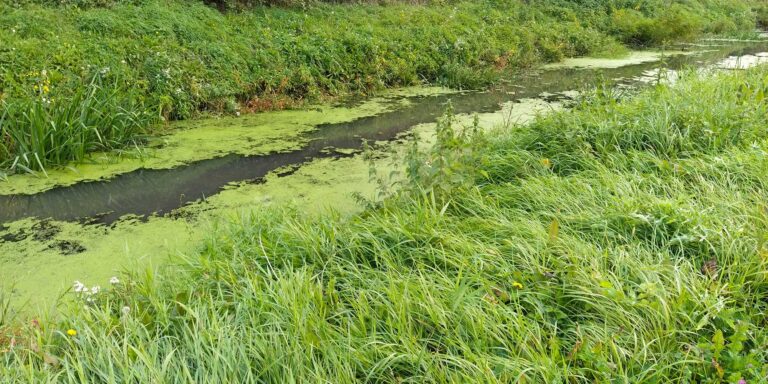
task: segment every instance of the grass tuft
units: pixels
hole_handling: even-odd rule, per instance
[[[92,152],[112,150],[139,141],[152,125],[161,120],[158,114],[135,100],[129,90],[111,83],[105,83],[97,76],[64,100],[51,93],[47,80],[35,87],[37,94],[27,99],[0,103],[0,167],[13,171],[20,170],[26,172],[43,171],[51,165],[60,166],[76,160],[82,160]]]

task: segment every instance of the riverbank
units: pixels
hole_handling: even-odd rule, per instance
[[[719,67],[725,58],[730,62],[768,50],[764,43],[730,43],[726,46],[711,46],[704,51],[666,57],[664,65],[646,60],[653,55],[647,52],[620,59],[591,60],[585,69],[583,60],[560,68],[525,74],[484,92],[455,92],[430,87],[387,92],[387,96],[346,107],[324,107],[320,110],[267,112],[255,115],[197,120],[193,126],[183,121],[177,131],[158,140],[162,145],[142,150],[140,158],[100,156],[98,163],[51,171],[48,178],[15,174],[0,193],[0,288],[13,303],[12,310],[31,314],[54,309],[57,297],[76,279],[102,285],[120,271],[159,267],[178,256],[196,253],[206,235],[228,218],[247,211],[288,204],[316,214],[331,208],[345,216],[364,209],[355,196],[376,201],[375,184],[369,177],[369,167],[359,152],[363,140],[369,140],[377,158],[377,167],[391,169],[394,153],[405,153],[402,138],[417,132],[423,137],[434,136],[434,120],[443,113],[450,100],[457,116],[469,124],[476,114],[484,127],[524,121],[569,102],[579,92],[608,82],[622,89],[655,80],[661,67],[669,74],[686,67]],[[293,126],[309,133],[292,142],[285,129],[275,126]],[[200,138],[215,138],[212,143],[200,146]],[[232,129],[241,133],[236,136],[226,136]],[[230,130],[214,129],[226,125]]]
[[[605,90],[584,98],[574,110],[541,117],[532,122],[487,133],[464,134],[452,117],[441,118],[434,147],[412,151],[403,161],[408,170],[402,192],[361,215],[345,219],[324,215],[307,218],[300,212],[277,209],[246,214],[218,227],[201,252],[159,275],[129,274],[95,294],[79,293],[55,321],[40,319],[16,331],[12,347],[7,332],[0,349],[0,373],[9,380],[103,381],[111,377],[126,381],[282,382],[291,377],[298,382],[410,381],[419,382],[539,382],[621,380],[629,382],[761,382],[767,374],[765,307],[768,216],[765,208],[768,138],[765,126],[768,68],[764,67],[721,74],[686,72],[672,85],[658,84],[626,101]]]
[[[615,9],[603,4],[580,5],[569,1],[555,6],[550,2],[464,1],[427,5],[316,5],[306,8],[253,7],[237,12],[222,12],[201,3],[170,1],[61,2],[16,2],[0,1],[0,93],[4,102],[4,118],[0,120],[0,166],[5,173],[39,171],[87,158],[89,154],[143,143],[147,134],[165,129],[162,121],[185,119],[207,112],[232,114],[283,108],[350,95],[369,95],[387,88],[434,83],[455,88],[474,88],[487,84],[508,71],[587,54],[615,55],[626,49],[621,45],[656,45],[706,34],[750,34],[758,17],[747,0],[723,2],[694,1],[676,2],[669,8],[651,1],[631,9]]]

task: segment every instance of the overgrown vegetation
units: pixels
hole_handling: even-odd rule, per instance
[[[138,103],[132,91],[115,84],[103,84],[99,76],[94,77],[89,83],[64,100],[56,100],[50,93],[50,82],[44,70],[34,88],[38,95],[28,100],[16,100],[0,105],[0,158],[13,159],[10,170],[44,171],[48,164],[65,164],[73,159],[81,159],[92,152],[119,148],[129,143],[136,143],[151,125],[159,120],[159,116],[148,106]]]
[[[532,124],[485,134],[459,130],[450,115],[441,121],[436,147],[426,152],[415,147],[406,161],[406,189],[376,209],[346,221],[332,216],[309,220],[287,212],[254,213],[219,228],[200,255],[160,275],[136,275],[115,284],[108,292],[80,293],[58,322],[37,321],[15,332],[14,346],[0,346],[0,375],[10,381],[129,382],[610,382],[764,382],[768,376],[768,335],[765,320],[768,261],[767,159],[768,67],[714,76],[688,73],[673,86],[657,85],[622,103],[605,91],[589,97],[573,111],[540,118]]]
[[[455,87],[476,87],[491,81],[504,71],[586,54],[612,54],[623,49],[620,44],[651,45],[689,38],[704,33],[734,34],[752,32],[757,19],[750,0],[721,0],[667,1],[607,1],[537,0],[431,1],[427,7],[417,2],[345,5],[300,1],[268,2],[272,5],[293,5],[287,8],[262,6],[262,1],[237,2],[239,11],[222,12],[201,2],[168,0],[94,1],[4,1],[0,2],[0,99],[7,113],[0,142],[0,169],[23,163],[27,168],[40,168],[82,158],[87,151],[107,149],[133,140],[133,135],[147,130],[133,126],[136,119],[120,122],[114,127],[101,127],[115,134],[108,145],[92,134],[77,145],[86,151],[54,147],[31,146],[17,138],[38,135],[54,138],[58,133],[35,131],[69,117],[55,115],[85,107],[77,97],[89,93],[90,79],[99,74],[117,98],[102,105],[112,111],[119,104],[132,117],[142,112],[126,106],[143,107],[168,120],[189,118],[199,111],[233,112],[274,109],[351,93],[366,94],[384,88],[434,82]],[[39,102],[39,81],[45,71],[51,98],[59,101],[60,106],[46,109],[45,119],[34,123],[15,111]]]
[[[762,28],[768,28],[768,4],[763,3],[754,7],[757,18],[758,26]]]

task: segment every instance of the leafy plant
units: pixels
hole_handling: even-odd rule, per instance
[[[414,138],[409,151],[405,159],[408,184],[406,189],[432,193],[447,199],[454,189],[474,185],[476,178],[483,172],[481,168],[483,162],[482,149],[484,144],[482,131],[476,118],[472,126],[464,129],[457,128],[453,111],[450,106],[443,117],[437,121],[434,142],[426,152],[421,150],[418,138]]]
[[[41,86],[38,94],[28,99],[8,101],[3,102],[0,118],[0,135],[3,139],[0,149],[2,163],[11,171],[44,171],[49,165],[64,165],[71,161],[82,160],[91,152],[111,150],[135,142],[159,119],[157,113],[137,102],[131,91],[115,82],[104,82],[98,74],[90,80],[88,84],[64,100],[57,97],[55,90],[51,93],[48,85]]]

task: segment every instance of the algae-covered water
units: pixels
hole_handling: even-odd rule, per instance
[[[16,308],[26,303],[33,307],[53,305],[57,296],[76,279],[90,285],[103,285],[121,270],[159,266],[175,255],[191,254],[217,223],[250,211],[292,206],[310,214],[332,209],[347,215],[361,209],[352,196],[375,197],[375,186],[369,179],[369,166],[358,153],[365,139],[379,144],[378,168],[393,167],[386,154],[401,149],[402,136],[414,132],[427,139],[435,128],[433,123],[450,102],[460,119],[468,124],[476,114],[485,128],[525,122],[541,113],[564,106],[576,91],[607,80],[625,86],[652,79],[663,58],[665,67],[673,70],[692,65],[738,68],[762,61],[766,44],[707,46],[708,51],[667,53],[649,52],[635,53],[624,59],[574,59],[514,78],[483,92],[461,92],[440,88],[414,88],[390,92],[374,99],[338,106],[320,106],[298,111],[273,112],[237,117],[208,118],[174,124],[169,134],[152,139],[147,147],[126,152],[94,155],[90,161],[40,175],[15,175],[0,184],[0,289],[11,296]]]

